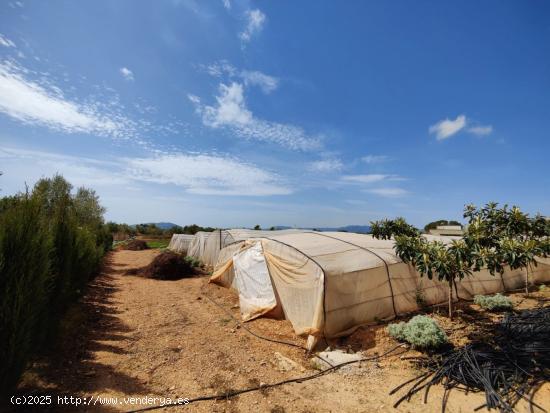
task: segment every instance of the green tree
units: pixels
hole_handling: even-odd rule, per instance
[[[378,221],[371,221],[371,233],[375,238],[384,240],[389,239],[396,236],[403,235],[414,237],[420,236],[420,232],[413,226],[407,223],[405,219],[399,216],[397,219],[391,220],[386,219]]]
[[[253,229],[256,230],[261,230],[261,229],[260,225],[255,225]]]
[[[431,222],[424,226],[424,230],[427,234],[431,229],[435,229],[439,226],[450,225],[461,226],[462,228],[462,224],[460,222],[453,220],[439,220]]]
[[[452,299],[452,289],[455,281],[471,274],[473,263],[473,259],[470,248],[463,240],[455,240],[450,244],[444,244],[438,241],[429,241],[422,237],[417,229],[410,225],[402,217],[394,220],[386,220],[371,222],[373,238],[382,239],[388,239],[395,238],[394,249],[403,262],[410,264],[419,272],[421,276],[427,276],[430,280],[436,275],[439,281],[448,282],[448,304],[449,316],[451,319],[453,314]]]
[[[547,219],[538,214],[533,219],[516,206],[509,208],[506,204],[499,208],[497,203],[491,202],[481,208],[471,205],[465,206],[464,217],[468,219],[469,223],[464,239],[475,251],[478,258],[476,262],[476,270],[485,265],[492,274],[498,273],[502,274],[505,266],[515,269],[525,269],[525,284],[526,294],[529,295],[529,270],[537,266],[536,256],[549,256],[548,246],[548,237],[550,237],[550,225]]]
[[[76,218],[80,225],[86,226],[90,228],[97,228],[104,225],[103,216],[107,210],[100,204],[99,197],[94,190],[82,187],[79,187],[73,199],[74,207],[76,215]]]

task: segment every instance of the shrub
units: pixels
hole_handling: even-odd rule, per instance
[[[39,203],[25,196],[0,215],[0,358],[2,362],[0,366],[0,394],[8,390],[14,385],[24,369],[29,355],[41,335],[40,331],[49,302],[49,285],[52,279],[50,258],[53,248],[50,235],[41,222],[40,207]]]
[[[538,288],[539,292],[543,292],[547,291],[548,287],[544,284],[540,284]]]
[[[499,293],[498,293],[493,296],[489,296],[477,295],[474,298],[474,303],[486,310],[492,311],[505,310],[510,310],[513,308],[513,304],[511,300],[507,297]]]
[[[30,356],[40,350],[45,343],[54,338],[60,321],[65,311],[84,291],[89,280],[99,269],[103,254],[111,245],[111,238],[102,221],[103,209],[99,206],[97,197],[93,191],[80,189],[75,197],[71,194],[72,186],[59,175],[51,179],[41,179],[35,186],[31,194],[26,193],[0,199],[0,361],[0,394],[9,392],[16,383]]]
[[[406,341],[414,347],[417,348],[436,348],[448,342],[447,337],[444,332],[434,320],[427,316],[417,315],[407,322],[401,322],[397,324],[390,324],[387,330],[390,335],[400,341]]]
[[[200,260],[196,258],[188,256],[185,256],[184,258],[189,264],[190,265],[195,268],[201,268],[202,266],[202,264]]]

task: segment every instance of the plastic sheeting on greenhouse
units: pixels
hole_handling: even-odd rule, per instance
[[[194,235],[188,234],[173,234],[167,248],[175,252],[182,253],[187,253],[190,244],[194,238]]]
[[[189,245],[187,252],[187,256],[195,258],[202,261],[205,249],[206,243],[212,232],[198,231],[194,236],[192,240]]]
[[[217,261],[219,253],[222,249],[228,245],[238,241],[243,241],[252,238],[269,237],[277,235],[302,232],[304,231],[296,229],[276,230],[261,230],[239,229],[219,229],[212,232],[211,234],[205,242],[204,248],[200,257],[195,257],[200,259],[205,264],[211,266],[215,265]]]
[[[413,267],[402,262],[394,253],[394,240],[378,240],[369,235],[339,232],[303,232],[251,239],[231,244],[221,250],[211,281],[237,290],[240,298],[242,319],[246,321],[265,314],[279,311],[291,322],[296,333],[300,335],[308,335],[308,348],[312,349],[320,336],[330,338],[350,334],[358,326],[380,319],[387,319],[419,309],[419,295],[427,305],[447,302],[448,284],[420,276]],[[518,288],[524,285],[524,270],[507,270],[501,275],[493,276],[485,269],[457,282],[453,292],[453,298],[471,299],[478,294],[489,294]],[[532,282],[550,282],[550,259],[540,259],[538,266],[529,274]],[[450,242],[450,237],[426,236],[432,240]]]

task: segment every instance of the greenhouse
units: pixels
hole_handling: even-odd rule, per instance
[[[312,349],[320,337],[331,338],[349,334],[360,325],[379,320],[390,319],[398,315],[418,310],[422,302],[429,305],[447,302],[448,284],[420,276],[411,266],[402,262],[395,254],[393,240],[378,240],[369,235],[340,232],[310,232],[275,234],[233,243],[220,251],[216,266],[210,281],[228,287],[233,287],[238,291],[242,318],[246,321],[267,314],[283,314],[291,323],[297,335],[308,335],[308,348]],[[492,276],[488,271],[483,270],[455,284],[453,291],[453,299],[471,299],[478,294],[490,294],[524,286],[524,270],[506,271],[501,275]],[[537,267],[530,271],[530,279],[535,282],[550,282],[550,259],[540,259]],[[449,242],[452,238],[427,235],[430,240]]]
[[[190,244],[194,238],[194,235],[188,234],[173,234],[167,248],[175,252],[182,253],[186,254],[189,248]]]
[[[240,229],[219,229],[208,234],[212,234],[204,241],[204,246],[202,250],[201,256],[194,257],[201,260],[205,265],[214,266],[217,261],[219,253],[223,248],[237,241],[243,241],[252,238],[268,237],[276,235],[295,233],[304,232],[296,229],[274,230],[262,230]]]
[[[209,232],[199,231],[193,237],[188,247],[187,256],[189,256],[199,260],[202,260],[204,253],[207,240],[212,233],[213,232]]]

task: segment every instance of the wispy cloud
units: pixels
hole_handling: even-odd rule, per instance
[[[117,137],[126,137],[128,132],[128,120],[118,114],[102,112],[97,102],[86,105],[67,99],[59,88],[43,86],[35,81],[29,80],[25,75],[26,71],[15,64],[9,63],[0,63],[0,111],[12,118],[28,124],[45,126],[54,129],[72,133],[79,132],[92,133],[104,136]]]
[[[272,76],[267,75],[259,71],[242,71],[241,75],[246,85],[251,85],[260,87],[264,93],[268,94],[273,91],[277,89],[279,83],[278,79]]]
[[[9,173],[2,178],[27,180],[31,184],[42,177],[60,173],[77,186],[93,186],[99,189],[120,185],[126,188],[137,183],[150,183],[174,185],[189,193],[209,195],[230,195],[253,196],[285,195],[293,192],[284,184],[278,175],[230,156],[218,155],[183,153],[162,154],[148,157],[130,158],[115,158],[104,160],[16,148],[0,147],[0,163],[8,167]]]
[[[0,158],[3,165],[9,166],[5,172],[10,171],[4,178],[13,179],[22,179],[30,184],[44,176],[52,176],[57,173],[61,174],[70,180],[74,186],[87,186],[100,187],[129,184],[132,180],[115,170],[120,163],[59,154],[49,152],[28,150],[19,148],[0,147]]]
[[[485,136],[490,134],[493,132],[493,128],[490,124],[486,126],[477,126],[471,127],[467,129],[468,132],[478,136]]]
[[[465,115],[459,115],[455,120],[445,119],[436,123],[429,128],[429,134],[435,134],[437,140],[443,140],[449,138],[457,133],[466,126],[466,119]]]
[[[405,180],[397,175],[376,174],[364,174],[360,175],[348,175],[342,176],[341,180],[353,183],[369,184],[378,182],[391,180],[392,181]]]
[[[430,134],[435,134],[437,140],[444,140],[456,134],[462,130],[464,130],[468,133],[479,136],[485,136],[492,133],[493,129],[492,125],[486,125],[468,126],[473,122],[464,115],[459,115],[455,120],[445,119],[429,127]]]
[[[361,161],[370,164],[382,163],[387,161],[391,158],[385,155],[366,155],[361,158]]]
[[[264,93],[268,94],[277,89],[279,85],[279,79],[275,77],[256,70],[251,71],[249,70],[240,70],[231,64],[226,60],[221,60],[206,66],[201,65],[200,67],[204,69],[207,73],[214,77],[221,78],[225,77],[227,79],[234,80],[241,80],[247,86],[258,86]]]
[[[188,95],[189,100],[194,103],[204,125],[213,128],[228,128],[239,137],[275,143],[293,150],[308,150],[320,148],[320,140],[307,135],[302,128],[292,125],[268,121],[256,118],[247,107],[244,95],[243,85],[234,81],[231,85],[220,84],[219,93],[216,97],[217,104],[213,106],[203,105],[199,97],[194,95]]]
[[[57,86],[48,73],[30,71],[14,61],[6,61],[0,64],[0,112],[22,123],[34,126],[42,126],[50,129],[67,133],[83,133],[116,139],[132,140],[143,147],[149,147],[153,144],[145,139],[145,135],[152,132],[162,135],[178,133],[187,133],[185,124],[176,119],[161,124],[142,115],[151,115],[150,107],[144,102],[137,101],[134,105],[138,113],[132,113],[124,106],[115,90],[101,86],[93,86],[96,91],[94,95],[84,100],[70,99],[64,90]],[[68,90],[74,92],[75,88],[71,86]]]
[[[262,30],[266,20],[266,15],[262,11],[258,9],[248,10],[245,13],[246,21],[247,21],[245,29],[239,34],[240,39],[245,43],[250,41],[254,35],[258,34]]]
[[[122,67],[121,69],[120,67],[120,72],[125,79],[129,81],[134,81],[134,75],[132,71],[126,67]]]
[[[187,192],[206,195],[236,195],[253,196],[284,195],[292,193],[291,189],[281,184],[278,176],[255,166],[241,162],[233,158],[214,155],[172,154],[159,156],[154,158],[128,159],[127,161],[129,174],[136,179],[146,181],[167,184],[173,184],[185,188]]]
[[[366,192],[371,193],[373,194],[384,197],[392,198],[405,196],[405,195],[409,194],[409,192],[401,188],[389,187],[385,187],[383,188],[377,188],[367,189],[363,191]]]
[[[223,5],[225,9],[230,10],[231,8],[231,4],[230,0],[222,0]]]
[[[327,159],[323,160],[320,160],[312,162],[308,165],[308,170],[315,172],[323,173],[334,172],[340,171],[343,167],[343,163],[338,159]]]
[[[9,47],[15,47],[15,44],[9,39],[1,34],[0,35],[0,46]]]

